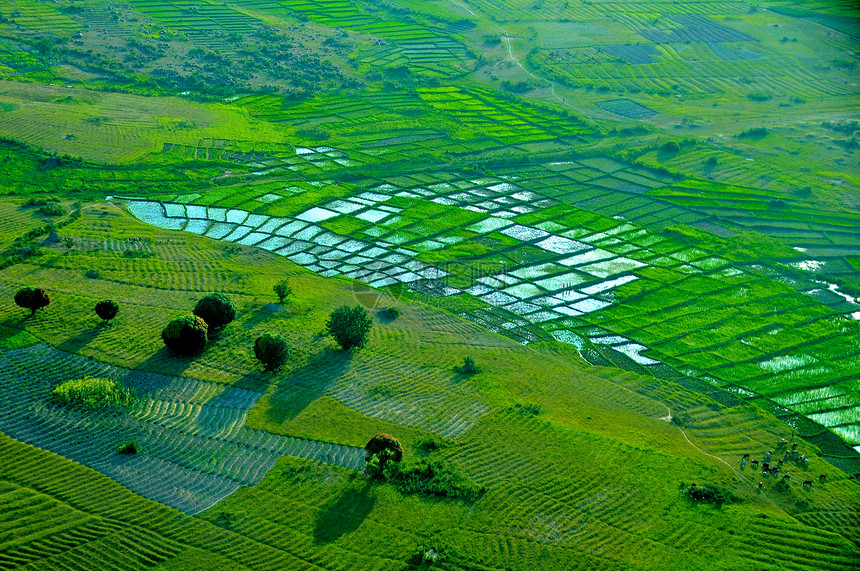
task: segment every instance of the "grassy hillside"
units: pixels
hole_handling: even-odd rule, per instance
[[[169,387],[186,385],[205,408],[219,405],[217,385],[203,391],[198,378],[258,394],[248,414],[247,429],[359,447],[374,433],[385,430],[403,439],[408,460],[441,460],[488,491],[474,503],[402,495],[389,484],[374,484],[350,470],[290,457],[282,458],[256,487],[243,486],[200,516],[225,534],[266,546],[245,567],[399,568],[431,549],[442,554],[442,568],[567,567],[584,557],[591,565],[612,568],[702,568],[718,558],[726,569],[744,565],[752,552],[761,566],[785,565],[783,538],[791,537],[818,553],[813,566],[802,554],[788,561],[793,568],[847,568],[852,565],[857,489],[848,476],[818,458],[813,444],[799,442],[813,462],[805,471],[791,464],[792,478],[785,492],[775,487],[781,476],[767,477],[761,494],[754,487],[762,477],[737,461],[744,452],[760,456],[791,432],[773,417],[737,400],[727,406],[675,383],[585,364],[574,351],[553,341],[524,347],[436,308],[398,301],[403,315],[391,322],[376,321],[368,348],[351,356],[335,350],[332,341],[317,336],[331,307],[356,300],[348,281],[318,277],[273,254],[146,226],[114,208],[85,208],[83,218],[64,229],[77,243],[68,254],[59,246],[4,271],[4,291],[35,279],[53,292],[52,304],[31,319],[6,302],[4,325],[64,350],[94,358],[95,369],[124,380],[141,395],[158,387],[158,398],[178,405],[184,397]],[[239,315],[200,357],[188,360],[170,356],[161,349],[160,328],[173,315],[185,313],[225,268],[242,269],[241,280],[221,288],[238,303]],[[143,437],[145,428],[128,424],[114,439],[136,438],[144,446],[134,460],[149,466],[123,476],[128,487],[169,502],[146,481],[168,471],[166,450]],[[288,335],[295,351],[281,375],[265,374],[251,356],[251,341],[263,330]],[[171,429],[178,444],[206,434],[199,406],[183,406],[145,413],[148,421]],[[188,523],[158,531],[173,548],[162,556],[166,568],[183,568],[201,553],[183,550]],[[694,482],[719,485],[737,497],[721,508],[688,500],[680,487]],[[75,456],[67,441],[42,439],[38,443],[104,471],[111,449]],[[19,469],[5,463],[3,477],[19,487],[32,487],[52,472]],[[103,296],[119,300],[121,311],[110,327],[100,327],[91,306]],[[297,294],[284,308],[273,303],[270,285],[288,275]],[[118,236],[153,240],[139,245],[158,253],[155,257],[133,258],[110,250],[133,245]],[[86,371],[60,352],[48,378]],[[157,375],[135,377],[100,362],[183,377],[168,384]],[[452,370],[466,355],[474,357],[483,371],[469,378]],[[24,378],[31,346],[6,355]],[[236,479],[235,466],[210,462],[203,471]],[[163,281],[184,266],[194,281]],[[85,278],[80,269],[98,260],[99,277]],[[174,462],[191,466],[195,460],[178,447]],[[59,427],[63,417],[55,410],[40,422]],[[8,558],[28,544],[22,539],[7,544]],[[43,492],[67,502],[64,490],[49,487]],[[50,406],[35,392],[37,410]],[[813,490],[803,489],[802,479],[814,478]],[[25,441],[37,435],[17,429]],[[829,478],[821,485],[816,478],[821,471]]]

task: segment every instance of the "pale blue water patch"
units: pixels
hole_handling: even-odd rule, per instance
[[[551,332],[551,334],[554,338],[561,342],[573,345],[579,350],[583,349],[585,346],[585,340],[581,337],[571,331],[563,329],[559,329]]]
[[[465,229],[480,233],[485,234],[511,226],[513,223],[507,220],[490,217],[475,223]]]
[[[571,288],[579,284],[584,282],[588,279],[581,274],[576,272],[567,272],[569,273],[560,274],[547,278],[535,281],[536,284],[547,291],[558,291],[564,289]]]
[[[229,234],[235,229],[235,225],[222,222],[215,222],[205,234],[205,236],[215,239],[222,239]]]
[[[166,216],[171,217],[186,217],[186,209],[184,204],[170,203],[164,203],[164,209]]]
[[[267,233],[275,233],[276,230],[285,224],[285,220],[277,218],[271,218],[263,224],[258,228],[259,231]]]
[[[259,214],[249,214],[248,218],[245,220],[244,224],[253,228],[257,228],[262,225],[269,220],[270,216]]]
[[[209,206],[207,210],[207,217],[211,220],[219,222],[226,222],[227,209],[218,207]]]
[[[312,207],[312,208],[296,216],[297,219],[314,223],[323,221],[338,215],[338,213],[319,207]]]
[[[627,283],[637,280],[639,276],[629,275],[618,278],[601,282],[581,289],[581,291],[586,294],[591,295],[607,291],[607,290],[616,288]]]
[[[519,299],[527,299],[533,297],[539,296],[547,292],[530,283],[523,283],[518,285],[512,286],[502,290],[505,294],[510,295]]]
[[[314,237],[324,231],[322,228],[314,225],[310,225],[295,233],[292,237],[298,240],[305,240],[310,241]],[[281,229],[285,230],[286,228]]]
[[[252,228],[244,226],[237,226],[231,233],[221,239],[228,241],[237,241],[245,236],[252,231]]]
[[[311,227],[308,223],[295,220],[285,224],[282,223],[273,233],[277,234],[284,237],[294,237],[297,233],[306,228]],[[275,224],[274,220],[269,223]]]
[[[199,205],[188,204],[186,207],[186,213],[189,218],[200,219],[208,219],[207,210],[205,206]]]
[[[373,223],[377,223],[389,216],[391,213],[376,209],[369,209],[353,215],[356,216],[354,217]]]
[[[195,219],[190,219],[185,227],[185,231],[198,234],[204,234],[208,230],[211,223],[207,220]]]
[[[248,246],[253,246],[261,242],[265,239],[270,235],[256,232],[252,232],[236,242]]]
[[[567,266],[576,266],[589,263],[608,258],[612,258],[616,255],[611,252],[600,249],[594,249],[587,252],[559,260],[558,263]]]
[[[615,259],[601,261],[579,267],[578,269],[591,274],[599,278],[605,278],[634,270],[645,266],[645,264],[629,258],[620,257]]]
[[[230,223],[239,224],[243,224],[249,214],[247,211],[240,210],[234,209],[230,209],[226,214],[226,221]]]
[[[613,346],[613,349],[624,354],[637,363],[644,365],[655,365],[660,362],[640,354],[640,353],[648,348],[644,346],[634,343],[628,343],[628,344]]]
[[[516,224],[499,231],[502,233],[524,242],[531,241],[547,237],[550,233],[539,229]]]
[[[391,199],[391,195],[378,192],[367,191],[362,193],[358,195],[358,198],[374,203],[383,202],[387,201]],[[385,189],[385,185],[381,186],[383,187],[378,187],[377,190],[381,190]],[[392,189],[397,188],[390,185],[388,185]]]
[[[590,313],[612,305],[608,302],[591,298],[587,298],[569,305],[571,308],[582,313]]]
[[[538,247],[551,252],[559,254],[568,254],[583,250],[590,248],[590,246],[568,238],[554,235],[536,244]]]

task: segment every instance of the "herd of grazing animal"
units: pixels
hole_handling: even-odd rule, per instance
[[[811,460],[799,452],[797,443],[792,443],[789,448],[787,439],[781,438],[777,444],[777,450],[785,448],[783,458],[773,463],[773,451],[769,450],[763,454],[761,461],[757,459],[750,460],[751,456],[748,452],[740,458],[741,470],[749,463],[756,472],[760,469],[763,476],[780,474],[783,470],[784,464],[788,461],[793,461],[797,467],[806,470]],[[809,479],[802,482],[802,487],[807,490],[813,489],[813,480]],[[787,485],[791,478],[789,469],[785,469],[782,480]],[[826,474],[821,474],[818,478],[819,485],[826,483]],[[757,488],[760,492],[763,488],[763,482],[758,482]]]

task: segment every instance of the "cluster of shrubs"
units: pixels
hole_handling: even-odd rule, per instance
[[[70,380],[55,387],[51,394],[51,401],[71,408],[86,410],[97,410],[109,408],[129,406],[133,400],[130,390],[116,381],[105,378],[86,376],[79,379]]]
[[[690,499],[697,502],[709,503],[717,507],[721,507],[724,503],[730,503],[736,499],[736,496],[729,490],[713,484],[705,484],[701,486],[694,484],[686,486],[682,483],[682,488],[686,496]]]
[[[462,500],[469,502],[477,501],[487,490],[483,487],[479,487],[464,478],[439,461],[421,460],[411,467],[402,463],[404,449],[397,439],[388,434],[381,433],[374,436],[365,446],[367,453],[365,472],[371,479],[392,483],[400,493]],[[428,447],[428,452],[438,449],[438,443]]]

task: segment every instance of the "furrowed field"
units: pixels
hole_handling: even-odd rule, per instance
[[[857,13],[851,2],[461,2],[315,0],[212,2],[10,0],[0,3],[0,568],[126,569],[853,569],[860,563],[860,178],[857,150]],[[229,297],[237,315],[193,356],[176,355],[162,342],[162,329],[212,292]],[[326,332],[330,313],[341,305],[366,307],[372,323],[366,346],[344,352]],[[118,387],[125,404],[107,407],[62,404],[59,391],[85,384]],[[291,348],[279,370],[266,369],[255,355],[255,339],[278,333]],[[365,445],[378,432],[393,435],[403,446],[403,460],[368,460]],[[51,303],[31,311],[13,298],[24,287],[45,287]],[[108,322],[93,309],[100,300],[115,300],[120,312]],[[281,301],[272,288],[284,279],[292,291]]]

